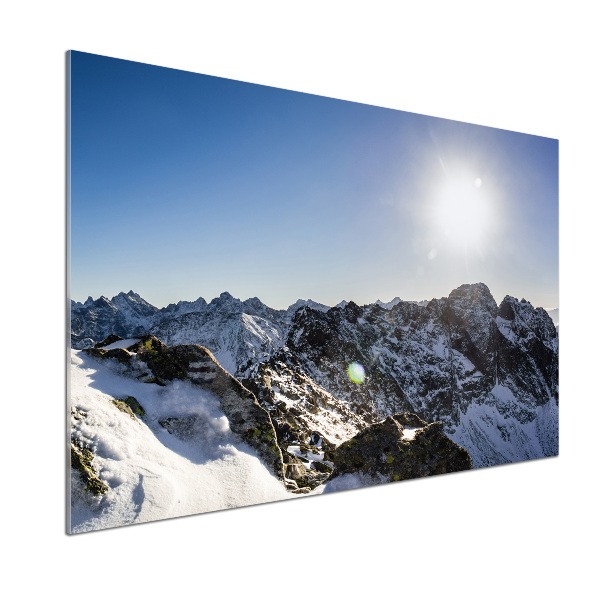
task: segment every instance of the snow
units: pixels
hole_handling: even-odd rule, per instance
[[[408,440],[413,440],[415,437],[417,431],[424,428],[412,427],[404,426],[403,433],[403,439]]]
[[[324,461],[324,452],[316,454],[310,451],[303,453],[298,445],[289,445],[286,450],[297,457],[303,459],[301,458],[307,459],[310,461],[316,460],[319,461]]]
[[[508,340],[513,343],[516,343],[517,337],[512,327],[511,322],[507,320],[497,316],[496,322],[499,330],[502,335]]]
[[[483,467],[551,456],[558,454],[558,404],[553,400],[533,409],[530,422],[520,423],[511,413],[511,409],[520,406],[524,408],[522,403],[509,388],[503,385],[496,385],[485,403],[469,405],[466,413],[461,413],[459,424],[454,432],[447,434],[451,439],[466,449],[472,457],[475,467]]]
[[[306,300],[298,299],[295,303],[289,306],[286,312],[292,315],[300,308],[306,306],[315,310],[323,312],[327,312],[330,308],[329,306],[316,302],[310,299]]]
[[[313,492],[313,494],[329,493],[354,489],[376,485],[389,481],[382,476],[370,476],[360,473],[349,473],[347,474],[341,475],[325,482],[324,484],[316,488]]]
[[[394,307],[394,306],[402,301],[399,297],[395,297],[394,299],[389,302],[382,302],[382,301],[378,299],[375,303],[377,305],[388,310]]]
[[[103,347],[104,350],[121,349],[125,349],[140,341],[140,338],[130,338],[128,339],[120,340],[108,345]]]
[[[434,354],[438,357],[442,359],[447,359],[447,343],[445,338],[439,337],[435,343],[432,347]]]
[[[477,371],[479,377],[483,374],[478,372],[475,366],[469,359],[457,350],[453,350],[452,353],[453,360],[456,361],[457,365],[461,365],[465,373],[473,373]]]
[[[92,448],[95,458],[93,464],[98,474],[111,488],[100,500],[83,491],[77,472],[73,471],[70,522],[74,533],[255,504],[293,497],[261,461],[254,450],[233,434],[216,396],[188,382],[175,382],[164,387],[153,384],[146,384],[122,375],[120,365],[100,362],[74,349],[71,356],[71,407],[87,414],[84,418],[73,419],[73,436]],[[147,412],[143,422],[118,410],[110,400],[134,396]],[[171,434],[157,422],[168,417],[189,418],[192,426],[184,440]]]

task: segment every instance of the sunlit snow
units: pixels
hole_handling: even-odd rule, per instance
[[[101,363],[79,351],[72,351],[71,366],[71,407],[86,414],[74,422],[73,436],[92,448],[95,455],[94,465],[99,475],[111,488],[99,501],[82,491],[78,474],[74,472],[72,490],[71,525],[73,533],[260,503],[293,497],[257,456],[256,452],[232,433],[216,396],[188,382],[175,382],[164,387],[143,383],[122,375],[117,364]],[[171,434],[157,422],[168,417],[196,417],[189,438],[184,441]],[[118,410],[110,401],[127,396],[134,396],[147,412],[143,422]]]

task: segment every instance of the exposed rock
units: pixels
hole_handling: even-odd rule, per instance
[[[132,357],[132,353],[125,349],[119,348],[115,348],[108,350],[101,347],[99,348],[98,347],[83,349],[83,352],[95,357],[104,359],[109,358],[114,359],[123,364],[128,365],[130,362]]]
[[[324,444],[333,446],[350,437],[365,427],[370,421],[361,416],[360,407],[350,407],[348,403],[337,399],[304,373],[292,356],[283,351],[278,353],[268,361],[256,366],[250,373],[249,377],[243,380],[244,385],[255,394],[260,404],[269,412],[277,434],[277,438],[282,448],[290,444],[299,444],[316,443],[315,435],[324,440]],[[372,414],[368,409],[361,412],[368,416]]]
[[[136,420],[136,417],[142,418],[145,414],[145,410],[143,408],[135,398],[131,396],[128,396],[122,399],[113,399],[112,402],[119,410],[129,415],[132,419]]]
[[[558,454],[557,438],[558,362],[558,339],[551,319],[544,310],[509,297],[498,308],[486,285],[480,283],[460,286],[446,298],[432,300],[425,304],[398,301],[390,310],[376,304],[359,307],[350,303],[325,312],[302,308],[296,313],[284,347],[263,366],[251,370],[248,378],[255,380],[253,389],[265,408],[269,400],[269,386],[276,382],[278,394],[293,400],[290,370],[304,377],[303,387],[323,390],[368,424],[401,412],[414,413],[427,422],[442,421],[445,433],[470,452],[477,467]],[[320,416],[309,400],[293,403],[295,422]],[[353,361],[364,366],[365,377],[361,384],[351,381],[346,370]],[[540,419],[539,427],[531,428],[529,422]],[[497,430],[506,430],[506,436],[498,437]],[[289,401],[283,411],[291,412]]]
[[[427,424],[414,414],[399,414],[369,427],[337,448],[334,457],[335,468],[331,478],[350,473],[357,473],[371,477],[379,477],[389,481],[397,481],[419,477],[471,469],[473,465],[469,453],[442,433],[442,423]],[[408,432],[409,426],[413,431]]]
[[[71,467],[79,472],[82,480],[85,485],[85,489],[95,495],[104,495],[109,489],[106,483],[100,480],[92,464],[94,456],[90,449],[85,447],[76,440],[71,440]]]
[[[194,435],[197,417],[193,416],[181,417],[176,418],[172,417],[159,421],[159,424],[166,429],[169,433],[178,437],[184,440],[189,439]]]
[[[190,381],[214,393],[220,400],[221,407],[228,419],[232,431],[240,436],[259,452],[261,456],[276,475],[283,478],[284,474],[282,455],[276,439],[275,431],[268,413],[258,403],[254,395],[237,380],[222,368],[207,349],[197,345],[184,345],[168,347],[155,338],[149,337],[138,344],[136,358],[145,363],[157,379],[162,382],[178,379]]]
[[[545,404],[549,398],[557,398],[558,372],[558,338],[555,326],[547,313],[541,308],[536,309],[527,301],[518,302],[516,298],[506,296],[500,306],[498,323],[499,331],[497,350],[498,368],[499,376],[511,379],[519,391],[524,408],[531,413],[528,419],[522,411],[526,420],[531,420],[535,413],[535,407]]]
[[[157,351],[166,349],[168,346],[154,336],[149,334],[148,334],[141,337],[141,339],[130,346],[127,347],[127,351],[132,353],[136,353],[142,351]]]

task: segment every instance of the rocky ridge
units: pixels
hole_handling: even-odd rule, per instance
[[[357,473],[364,477],[378,478],[383,482],[390,482],[471,469],[473,464],[468,452],[443,434],[441,422],[427,423],[414,414],[400,413],[370,426],[336,448],[334,455],[335,468],[329,481],[344,475]]]
[[[256,450],[273,473],[285,483],[289,491],[296,493],[307,493],[327,481],[332,475],[346,472],[343,440],[358,432],[377,432],[377,425],[367,426],[363,420],[351,417],[346,406],[323,390],[306,387],[312,384],[307,380],[293,381],[299,390],[298,401],[319,397],[324,406],[312,423],[299,409],[295,420],[293,406],[282,409],[278,404],[276,391],[279,380],[275,378],[271,381],[272,404],[264,396],[260,405],[253,393],[222,368],[207,349],[197,345],[184,345],[168,346],[149,334],[138,339],[123,339],[114,334],[93,348],[82,351],[100,360],[112,360],[124,365],[125,372],[141,381],[165,386],[175,380],[188,381],[216,395],[227,418],[232,431]],[[91,465],[93,457],[90,450],[74,446],[73,467],[79,470],[87,488],[95,494],[103,494],[108,489],[105,484],[96,478]],[[164,417],[159,424],[170,433],[184,440],[193,438],[198,416]],[[116,408],[129,414],[132,419],[144,418],[144,407],[134,397],[112,401]],[[428,464],[445,460],[442,447],[429,446]],[[408,465],[412,452],[403,457],[397,456],[397,467],[406,462],[405,474],[418,472]],[[375,447],[363,449],[363,454],[372,451],[379,456],[380,450],[375,441]],[[448,470],[457,470],[462,467],[460,462]],[[314,427],[316,423],[329,437]],[[365,469],[370,470],[370,465],[364,462]]]
[[[267,362],[250,370],[247,382],[267,408],[274,402],[267,382],[279,379],[277,394],[280,411],[298,394],[289,381],[306,380],[305,386],[325,390],[352,414],[369,424],[401,412],[413,413],[428,422],[441,422],[447,435],[469,450],[477,467],[558,454],[558,340],[553,323],[544,310],[507,296],[498,307],[485,284],[460,286],[446,298],[432,300],[425,305],[399,301],[390,310],[377,305],[358,306],[351,302],[323,313],[304,307],[296,312],[284,347]],[[348,365],[355,362],[364,366],[366,378],[357,385],[347,375]],[[294,404],[295,411],[310,405],[313,414],[321,398],[313,394],[313,404]]]

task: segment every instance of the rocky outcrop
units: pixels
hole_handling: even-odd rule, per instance
[[[247,378],[242,380],[243,384],[255,394],[260,404],[269,412],[277,433],[277,439],[283,449],[289,444],[309,444],[312,437],[316,439],[323,438],[323,443],[337,444],[347,439],[365,427],[370,421],[363,418],[362,414],[366,413],[368,419],[371,415],[371,411],[361,411],[359,407],[350,407],[347,402],[340,401],[307,376],[286,352],[280,352],[269,360],[256,366]]]
[[[231,430],[256,449],[265,462],[277,476],[284,479],[284,467],[281,451],[277,443],[275,431],[268,412],[259,405],[254,395],[237,380],[220,366],[209,350],[197,345],[184,345],[169,347],[153,336],[147,335],[134,344],[125,349],[106,350],[99,348],[83,350],[89,354],[101,359],[112,358],[136,368],[142,363],[148,368],[156,382],[163,385],[175,379],[187,380],[213,393],[219,398],[222,409],[228,419]],[[175,424],[167,419],[168,427],[175,428]]]
[[[121,411],[130,416],[134,421],[137,418],[143,418],[145,415],[145,411],[138,401],[132,396],[128,396],[123,398],[116,398],[112,400],[113,405]]]
[[[90,449],[84,446],[77,440],[71,440],[71,468],[78,471],[83,484],[85,485],[85,490],[95,495],[100,496],[106,493],[109,489],[107,484],[98,478],[96,471],[92,464],[94,456]]]
[[[420,477],[471,469],[473,465],[471,458],[465,449],[459,446],[443,434],[441,422],[428,424],[413,414],[401,413],[369,427],[338,447],[334,454],[335,467],[331,479],[346,474],[358,474],[371,478],[377,478],[383,481],[398,481]]]

